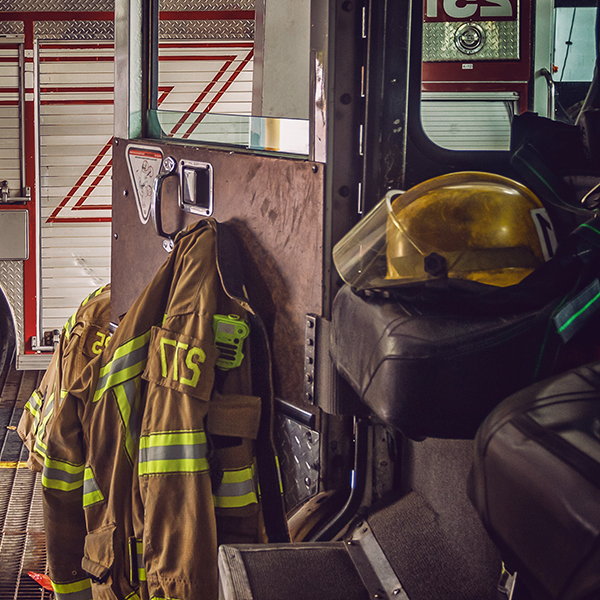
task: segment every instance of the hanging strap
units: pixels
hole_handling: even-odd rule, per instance
[[[263,321],[253,309],[248,300],[244,283],[244,266],[236,237],[229,226],[215,221],[217,234],[217,265],[223,287],[227,294],[238,302],[247,310],[250,328],[251,362],[253,394],[262,398],[261,415],[256,450],[260,491],[266,533],[270,543],[289,542],[290,538],[284,506],[282,482],[273,437],[274,407],[274,392],[272,374],[271,352],[266,330]]]

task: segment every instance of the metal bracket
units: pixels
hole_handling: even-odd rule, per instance
[[[371,597],[382,600],[410,600],[367,522],[363,521],[357,525],[350,538],[346,542],[346,549]]]
[[[502,562],[502,571],[497,588],[498,595],[499,600],[512,600],[514,594],[517,578],[517,572],[511,574],[506,568],[505,564]]]
[[[305,349],[304,372],[304,397],[306,402],[310,404],[315,404],[315,377],[317,330],[317,316],[313,314],[307,314],[305,328]]]
[[[0,204],[24,204],[31,201],[31,187],[24,187],[24,196],[16,197],[11,197],[9,188],[7,180],[0,181]]]
[[[55,346],[46,344],[44,345],[38,345],[38,340],[37,336],[31,336],[31,347],[33,351],[38,352],[52,352],[54,351],[54,347]]]

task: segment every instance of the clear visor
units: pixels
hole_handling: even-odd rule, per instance
[[[385,196],[347,235],[335,245],[333,252],[333,259],[335,266],[344,282],[359,289],[363,289],[390,285],[387,276],[387,231],[390,226],[390,222],[401,230],[402,226],[395,217],[391,202],[405,192],[398,190],[391,190]]]

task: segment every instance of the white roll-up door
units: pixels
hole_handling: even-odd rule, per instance
[[[453,150],[502,151],[508,150],[510,146],[510,134],[512,117],[517,109],[518,94],[510,92],[471,93],[439,92],[422,92],[421,119],[424,132],[439,146]]]
[[[21,196],[20,153],[19,89],[19,61],[18,48],[0,45],[0,182],[7,180],[12,196]]]
[[[113,119],[113,85],[114,75],[112,43],[76,42],[40,42],[39,47],[39,100],[40,174],[42,301],[42,327],[44,331],[61,328],[87,294],[109,281],[111,237],[111,171]]]

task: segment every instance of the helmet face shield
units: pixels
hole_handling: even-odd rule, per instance
[[[387,193],[381,202],[337,244],[333,253],[334,262],[343,280],[358,289],[374,288],[446,277],[466,279],[503,287],[517,283],[543,263],[552,254],[555,241],[548,216],[537,197],[523,186],[507,178],[487,173],[465,172],[445,175],[424,182],[403,193],[396,190]],[[542,230],[542,223],[547,223],[549,230]]]

